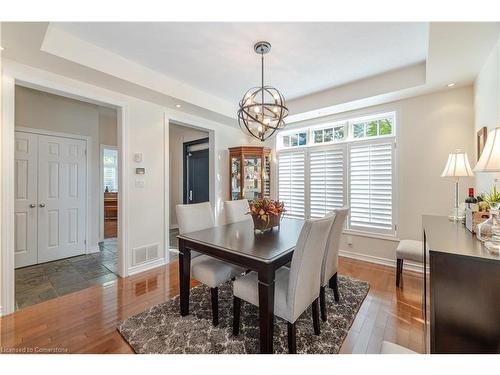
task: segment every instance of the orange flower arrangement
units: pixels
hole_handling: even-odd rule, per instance
[[[250,203],[250,211],[246,214],[250,214],[254,219],[258,219],[268,224],[273,217],[279,218],[283,212],[286,212],[283,201],[281,202],[266,198],[262,199],[257,199]]]

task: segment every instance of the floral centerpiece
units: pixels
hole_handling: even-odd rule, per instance
[[[279,226],[282,214],[286,211],[284,207],[284,203],[270,199],[257,199],[249,203],[250,207],[250,211],[248,212],[252,217],[254,224],[254,229],[262,231],[265,231],[274,227]]]

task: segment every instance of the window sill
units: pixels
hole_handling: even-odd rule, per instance
[[[344,235],[348,235],[364,237],[383,240],[397,242],[401,241],[400,240],[396,235],[382,234],[368,232],[356,230],[348,229],[344,229],[343,232]]]

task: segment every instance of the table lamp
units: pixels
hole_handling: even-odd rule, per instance
[[[467,154],[459,149],[449,154],[447,162],[445,167],[441,175],[443,177],[453,178],[455,183],[455,205],[453,209],[452,213],[449,217],[450,220],[457,221],[464,219],[465,215],[459,209],[459,181],[460,177],[468,177],[473,176],[473,172],[471,168],[469,163]]]
[[[488,133],[485,146],[474,169],[475,172],[500,172],[500,127],[498,127]],[[490,204],[490,219],[478,225],[478,238],[485,242],[483,243],[487,249],[496,254],[500,253],[500,230],[499,207],[499,203],[495,204]]]

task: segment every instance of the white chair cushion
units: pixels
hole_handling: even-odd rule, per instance
[[[411,350],[404,347],[387,341],[383,341],[382,344],[380,354],[417,354],[417,353]]]
[[[286,299],[289,281],[290,269],[285,267],[282,267],[276,271],[275,275],[274,314],[290,322],[290,309],[288,308]],[[233,284],[233,292],[235,296],[258,307],[259,305],[258,278],[257,272],[251,272],[246,275],[235,280]]]
[[[245,269],[225,262],[206,255],[201,255],[191,259],[191,277],[212,288],[218,287],[218,286],[234,277],[240,276],[241,274],[245,272]]]
[[[401,240],[398,246],[396,251],[396,255],[397,259],[408,260],[423,263],[423,245],[422,241],[408,240]]]

